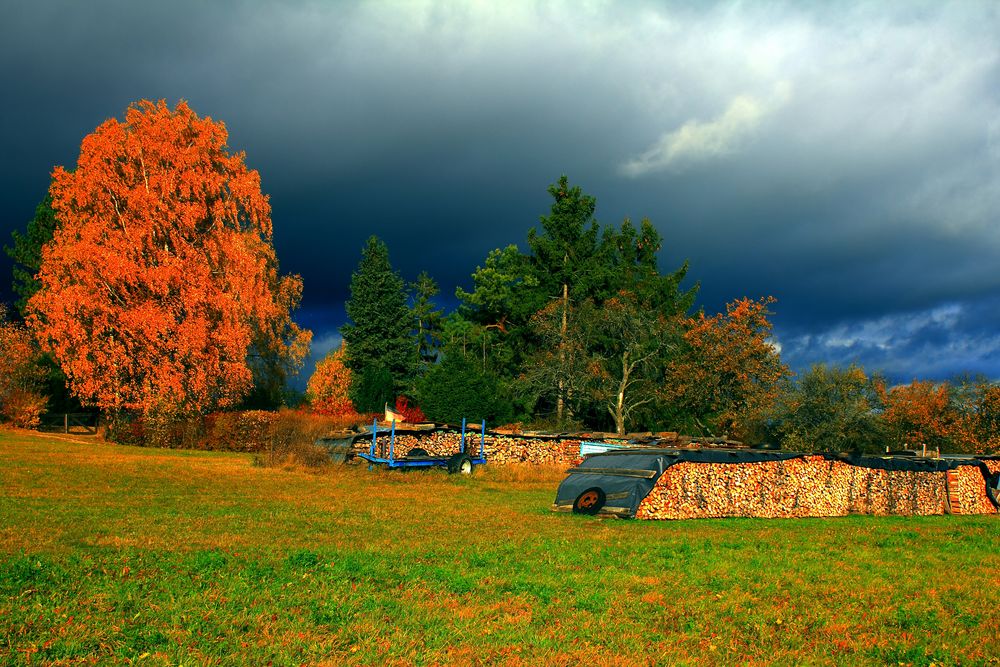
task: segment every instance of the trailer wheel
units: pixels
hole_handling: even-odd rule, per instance
[[[598,487],[592,487],[580,493],[574,502],[573,507],[573,512],[579,514],[596,515],[603,507],[606,500],[606,496],[603,490]]]
[[[471,474],[473,467],[471,457],[463,453],[457,453],[448,460],[448,470],[449,474]]]

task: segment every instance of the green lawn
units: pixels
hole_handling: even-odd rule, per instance
[[[850,518],[794,520],[711,520],[661,523],[596,519],[549,512],[560,472],[484,469],[469,477],[451,477],[440,471],[385,472],[347,466],[320,473],[254,467],[247,455],[141,449],[0,430],[0,664],[247,664],[648,664],[819,663],[990,664],[1000,657],[1000,517]]]

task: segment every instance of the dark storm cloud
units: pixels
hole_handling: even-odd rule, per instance
[[[73,163],[82,136],[138,98],[188,99],[197,112],[226,121],[232,147],[245,151],[273,201],[276,245],[285,268],[305,278],[303,318],[329,346],[335,343],[348,281],[364,238],[375,232],[388,241],[394,262],[409,279],[427,268],[449,295],[493,247],[520,241],[548,205],[545,186],[564,172],[598,198],[598,217],[607,224],[648,215],[665,236],[664,269],[689,259],[706,308],[714,311],[738,296],[776,295],[776,337],[793,366],[855,358],[900,375],[945,374],[962,368],[1000,374],[990,327],[995,323],[988,305],[999,299],[1000,191],[1000,16],[991,3],[680,4],[640,3],[153,3],[73,3],[21,4],[7,9],[0,34],[3,140],[0,235],[23,225],[44,192],[52,165]]]

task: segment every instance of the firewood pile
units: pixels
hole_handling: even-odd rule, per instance
[[[965,465],[951,471],[950,483],[952,497],[956,499],[960,507],[955,508],[955,513],[968,514],[991,514],[997,512],[985,493],[985,485],[983,475],[978,467]]]
[[[514,434],[495,434],[487,432],[484,448],[486,459],[490,464],[514,464],[518,463],[542,465],[548,464],[573,465],[579,461],[580,439],[543,438]],[[392,448],[394,458],[405,458],[413,448],[421,448],[430,456],[449,456],[461,451],[461,432],[439,430],[416,433],[397,433]],[[391,436],[379,434],[376,439],[376,455],[385,459],[389,456]],[[481,435],[478,431],[467,431],[466,436],[466,452],[478,455]],[[369,437],[357,439],[353,445],[353,454],[370,451],[371,441]]]
[[[579,461],[580,439],[546,439],[512,435],[486,435],[486,458],[490,463],[503,464],[513,464],[522,463],[540,465],[553,464],[572,465]]]
[[[670,466],[638,508],[636,517],[646,519],[672,519],[726,517],[789,518],[796,517],[841,516],[849,513],[919,515],[943,514],[945,510],[945,472],[885,470],[858,466],[816,455],[780,461],[733,463],[706,463],[683,461]],[[960,466],[958,470],[963,513],[997,513],[986,495],[983,476],[975,466]]]
[[[850,477],[848,492],[848,512],[875,515],[932,515],[945,513],[945,472],[893,471],[869,468],[837,462],[846,468]]]
[[[423,449],[431,456],[449,456],[460,451],[461,433],[446,431],[431,431],[426,433],[412,434],[397,433],[393,444],[391,435],[378,435],[376,439],[376,455],[385,458],[389,456],[391,443],[394,458],[402,458],[408,455],[411,450],[418,447]],[[370,437],[357,440],[354,444],[355,452],[370,451],[371,443]],[[471,449],[473,441],[473,434],[467,434],[467,443]],[[478,437],[474,441],[478,449]]]

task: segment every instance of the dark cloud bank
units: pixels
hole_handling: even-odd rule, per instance
[[[785,360],[799,369],[817,361],[860,362],[900,380],[973,371],[1000,378],[1000,224],[1000,13],[992,3],[674,4],[464,3],[183,3],[51,2],[8,5],[0,32],[3,142],[0,169],[0,237],[24,225],[45,191],[53,165],[74,163],[81,137],[138,98],[187,99],[198,113],[226,121],[233,148],[244,150],[272,199],[277,249],[285,270],[303,274],[306,290],[301,320],[316,331],[321,351],[334,343],[349,279],[364,239],[374,232],[388,241],[394,262],[408,279],[427,268],[448,298],[492,248],[520,241],[548,206],[545,187],[563,173],[597,197],[601,222],[648,216],[665,236],[664,270],[690,258],[692,279],[701,281],[701,304],[714,311],[735,297],[774,294],[776,332]]]

